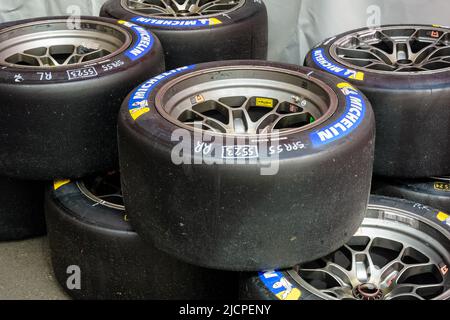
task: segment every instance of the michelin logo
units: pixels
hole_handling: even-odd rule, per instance
[[[319,49],[315,49],[312,54],[313,61],[322,69],[340,77],[356,80],[363,81],[364,79],[364,73],[354,70],[344,68],[337,65],[332,62],[325,56],[323,47]]]
[[[313,146],[318,147],[335,141],[347,135],[358,127],[364,117],[366,110],[365,100],[359,91],[349,84],[344,82],[337,85],[346,97],[346,102],[347,106],[344,115],[335,123],[321,130],[311,134],[311,138]]]
[[[145,108],[149,106],[148,101],[146,100],[140,100],[142,101],[137,101],[132,104],[133,107],[140,108]]]
[[[150,51],[154,43],[154,39],[150,32],[144,28],[132,23],[125,21],[121,20],[117,22],[132,29],[138,35],[138,39],[135,45],[125,52],[125,55],[133,61],[138,59],[145,55],[146,53]]]
[[[165,26],[177,28],[186,28],[202,26],[211,26],[215,25],[222,24],[222,21],[216,18],[199,19],[181,20],[159,19],[143,17],[135,17],[130,20],[140,24],[152,26]]]
[[[178,68],[161,74],[149,80],[136,89],[133,93],[128,105],[130,113],[134,120],[135,120],[144,114],[150,111],[148,99],[155,86],[163,80],[174,76],[179,73],[184,71],[193,69],[196,66],[194,65]]]

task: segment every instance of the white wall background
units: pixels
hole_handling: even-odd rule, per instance
[[[413,23],[450,25],[450,0],[444,0],[264,0],[268,8],[270,25],[269,30],[269,59],[274,60],[302,64],[305,55],[313,45],[329,37],[345,31],[362,27],[369,25],[399,23]],[[89,15],[98,15],[101,5],[107,0],[0,0],[0,22],[51,15],[76,14],[78,10],[80,14]]]

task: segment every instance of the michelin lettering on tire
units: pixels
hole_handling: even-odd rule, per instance
[[[365,115],[366,109],[366,105],[363,97],[361,93],[348,83],[343,82],[337,85],[337,86],[343,93],[346,97],[346,110],[342,116],[334,123],[318,131],[311,134],[311,139],[313,146],[318,147],[333,142],[346,136],[351,132],[358,127]]]
[[[152,49],[154,42],[154,38],[149,31],[142,27],[132,23],[123,20],[119,20],[118,23],[127,27],[128,27],[136,33],[138,40],[135,45],[126,51],[125,54],[130,60],[134,61],[142,57],[146,54]]]
[[[164,19],[160,19],[138,16],[131,19],[131,21],[144,25],[149,26],[162,26],[174,28],[186,28],[186,29],[190,28],[208,26],[212,26],[219,25],[223,23],[220,19],[216,18],[197,19],[183,20]]]
[[[128,105],[131,117],[136,120],[141,116],[146,113],[150,111],[148,100],[149,96],[153,90],[159,83],[165,79],[173,77],[181,72],[194,69],[196,65],[192,65],[175,69],[161,74],[149,80],[137,88],[132,94]]]
[[[365,76],[363,72],[351,69],[345,68],[334,63],[327,58],[324,52],[325,52],[323,48],[318,48],[313,51],[312,56],[313,61],[323,70],[331,73],[337,76],[354,80],[363,81]]]

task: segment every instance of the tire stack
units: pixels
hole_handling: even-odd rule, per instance
[[[15,240],[44,234],[47,225],[53,267],[57,280],[70,296],[77,299],[220,299],[237,297],[237,274],[209,270],[181,262],[160,251],[150,242],[143,242],[131,226],[121,198],[117,145],[117,116],[120,106],[128,93],[150,77],[163,73],[166,69],[165,58],[171,64],[196,63],[212,59],[265,58],[267,50],[267,17],[264,5],[248,3],[231,6],[226,20],[210,17],[206,20],[198,20],[199,27],[192,26],[187,19],[180,20],[187,28],[177,28],[176,32],[161,30],[167,49],[163,49],[158,38],[146,25],[142,26],[119,17],[115,19],[100,17],[53,17],[20,21],[3,25],[0,34],[3,46],[1,50],[0,93],[3,115],[0,125],[0,168],[3,203],[0,213],[0,240]],[[196,55],[200,39],[212,48],[207,56]],[[224,38],[238,26],[247,28],[236,40]],[[248,45],[248,50],[238,50],[236,41]],[[46,224],[44,217],[44,188],[53,181],[45,193]]]
[[[0,64],[0,95],[5,116],[0,119],[0,174],[11,178],[53,183],[45,194],[45,211],[55,276],[63,288],[75,299],[236,299],[239,292],[242,299],[347,299],[368,300],[391,299],[449,299],[450,215],[422,204],[369,195],[373,173],[388,179],[440,176],[450,173],[450,136],[436,137],[439,127],[449,128],[447,74],[420,69],[439,69],[446,60],[415,66],[410,51],[422,59],[423,41],[437,50],[448,32],[441,27],[383,27],[378,31],[359,30],[327,40],[311,52],[304,67],[264,61],[267,51],[267,13],[263,2],[242,0],[179,2],[159,6],[149,1],[109,0],[101,10],[102,18],[82,17],[78,22],[62,17],[17,22],[0,30]],[[27,189],[27,199],[19,201],[28,211],[38,193]],[[376,51],[393,51],[385,57]],[[405,43],[404,28],[411,32]],[[427,246],[417,238],[427,238]],[[17,182],[6,180],[11,187]]]
[[[449,29],[441,26],[407,25],[390,25],[370,29],[366,28],[352,31],[328,39],[311,50],[305,59],[305,65],[319,72],[326,72],[347,81],[364,93],[373,106],[376,122],[376,139],[373,190],[375,194],[394,197],[372,196],[364,221],[352,239],[339,249],[316,260],[311,259],[290,269],[245,275],[241,278],[241,299],[313,300],[450,300],[450,281],[449,276],[450,248],[449,181],[448,174],[450,170],[450,86]],[[327,132],[330,137],[349,129],[342,123]]]

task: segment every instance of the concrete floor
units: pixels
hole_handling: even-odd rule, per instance
[[[55,279],[51,267],[47,237],[24,241],[14,242],[0,243],[0,299],[5,300],[15,299],[36,300],[66,300],[68,297],[59,286]]]

